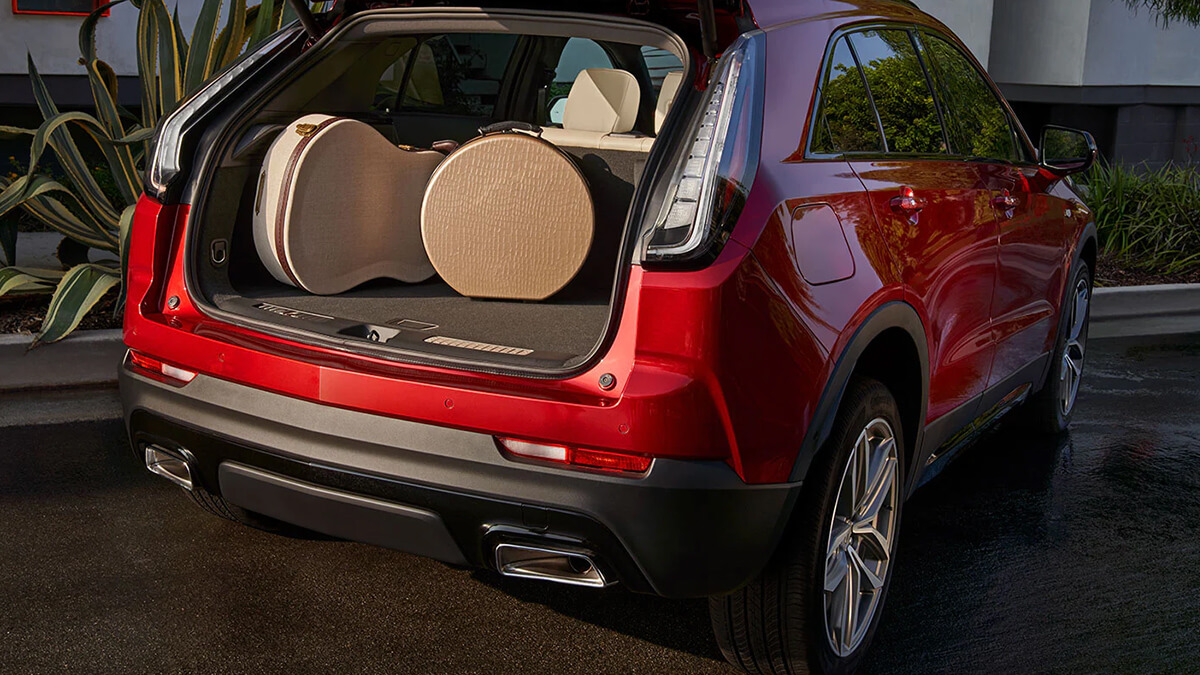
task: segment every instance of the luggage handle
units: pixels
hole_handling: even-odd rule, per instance
[[[522,131],[534,133],[540,136],[543,130],[539,125],[521,121],[503,121],[479,127],[478,131],[480,135],[486,135],[494,133],[499,133],[515,131]]]

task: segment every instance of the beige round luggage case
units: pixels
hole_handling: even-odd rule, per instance
[[[594,225],[594,209],[588,184],[574,162],[554,145],[529,134],[507,132],[484,135],[465,143],[443,161],[430,180],[422,208],[422,234],[429,258],[443,280],[461,295],[478,298],[543,300],[562,289],[579,271],[591,247]]]
[[[369,125],[355,120],[312,114],[300,118],[283,130],[269,149],[259,177],[253,221],[254,240],[259,257],[275,279],[318,295],[339,294],[371,279],[390,278],[405,282],[421,282],[435,273],[425,253],[420,234],[420,207],[424,189],[432,172],[443,157],[442,153],[397,147]]]

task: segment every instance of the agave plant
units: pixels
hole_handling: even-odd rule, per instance
[[[183,35],[177,10],[169,12],[163,0],[129,0],[138,10],[137,59],[141,93],[140,115],[136,116],[117,103],[117,78],[111,67],[97,56],[95,38],[97,19],[110,8],[127,0],[115,0],[96,9],[83,21],[79,31],[80,63],[85,67],[95,105],[95,115],[79,112],[61,112],[52,100],[31,56],[27,59],[29,75],[43,122],[36,130],[0,125],[0,134],[32,136],[27,174],[11,179],[0,176],[0,216],[17,207],[71,239],[102,252],[99,261],[76,265],[67,271],[11,266],[0,268],[0,294],[52,294],[46,317],[31,346],[59,340],[68,335],[107,292],[121,283],[126,262],[127,242],[135,204],[141,193],[141,177],[157,124],[213,75],[233,62],[248,47],[266,38],[290,18],[284,0],[266,0],[248,9],[246,0],[229,0],[229,15],[222,27],[221,16],[226,0],[204,0],[189,41]],[[72,132],[83,132],[99,147],[116,183],[119,204],[108,196],[92,174]],[[37,169],[47,149],[53,153],[66,176],[65,185]],[[9,232],[0,231],[0,241],[9,264],[15,261],[15,224],[8,224]]]

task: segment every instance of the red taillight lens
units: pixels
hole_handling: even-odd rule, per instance
[[[180,383],[187,383],[196,377],[196,373],[166,363],[160,360],[130,349],[129,354],[130,364],[136,368],[148,373]]]
[[[498,445],[506,452],[517,457],[602,470],[627,473],[646,473],[652,462],[652,458],[631,454],[571,447],[552,444],[537,443],[507,438],[497,438]]]

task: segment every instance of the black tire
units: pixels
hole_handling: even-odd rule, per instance
[[[1077,289],[1082,285],[1087,288],[1087,303],[1080,334],[1077,341],[1086,348],[1090,318],[1092,282],[1091,270],[1086,262],[1080,260],[1076,264],[1064,297],[1055,345],[1044,386],[1026,402],[1021,413],[1021,421],[1026,429],[1032,432],[1049,435],[1059,434],[1068,428],[1076,407],[1074,398],[1070,409],[1064,410],[1063,397],[1068,385],[1061,375],[1064,356],[1071,342],[1072,335],[1073,301]],[[1080,349],[1079,356],[1081,378],[1084,351]]]
[[[898,408],[890,391],[878,381],[864,378],[852,380],[845,395],[828,443],[812,465],[786,537],[768,567],[746,586],[726,596],[710,598],[710,614],[717,641],[726,660],[750,673],[790,674],[809,673],[836,674],[853,672],[859,667],[873,639],[890,584],[899,529],[905,472],[904,443]],[[877,418],[887,421],[893,431],[897,450],[895,483],[898,494],[895,504],[895,523],[889,541],[891,562],[886,567],[876,609],[859,644],[843,657],[836,654],[826,633],[824,582],[826,553],[833,513],[854,445],[860,434]]]

